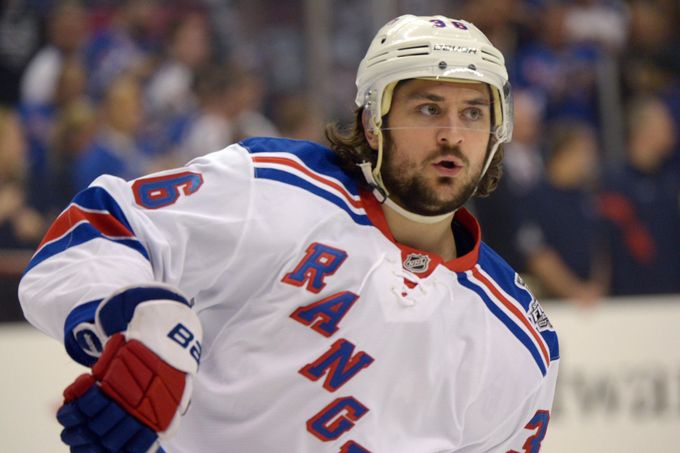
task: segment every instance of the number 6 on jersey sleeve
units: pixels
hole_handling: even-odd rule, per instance
[[[182,172],[138,179],[133,183],[132,188],[136,203],[141,206],[148,209],[159,209],[173,204],[180,198],[180,187],[184,196],[189,196],[198,191],[203,183],[203,178],[201,174],[187,171]]]

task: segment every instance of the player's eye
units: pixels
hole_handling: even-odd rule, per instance
[[[469,121],[478,121],[484,118],[484,112],[481,108],[477,107],[466,107],[461,113],[462,119]]]
[[[440,113],[441,111],[440,107],[438,105],[434,104],[424,104],[419,106],[418,106],[417,110],[422,114],[426,116],[434,116]]]

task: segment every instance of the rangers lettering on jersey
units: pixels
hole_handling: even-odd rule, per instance
[[[345,339],[340,339],[331,345],[328,351],[314,361],[300,369],[299,373],[312,381],[318,381],[325,373],[326,377],[323,387],[329,392],[334,392],[344,385],[364,368],[369,366],[374,360],[371,356],[362,351],[354,353],[355,346]],[[326,442],[334,440],[353,428],[354,424],[369,410],[353,397],[337,398],[317,414],[308,420],[306,429],[320,440]],[[336,272],[347,257],[347,253],[338,249],[315,242],[307,248],[306,254],[293,273],[286,274],[282,282],[301,287],[307,281],[307,290],[317,292],[323,278]],[[360,296],[346,291],[297,309],[289,316],[305,325],[309,326],[323,336],[329,337],[339,329],[338,324]],[[310,324],[318,315],[325,323]],[[354,449],[364,448],[354,442]],[[317,286],[309,285],[313,280],[317,281]],[[321,262],[323,256],[330,257]],[[328,266],[329,262],[338,264]]]

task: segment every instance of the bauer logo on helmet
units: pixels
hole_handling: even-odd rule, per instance
[[[478,50],[477,48],[462,46],[446,44],[433,44],[433,50],[436,51],[454,52],[468,54],[477,54]]]

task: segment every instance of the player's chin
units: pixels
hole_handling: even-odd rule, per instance
[[[471,197],[474,192],[474,186],[469,184],[461,187],[452,187],[447,190],[440,192],[435,203],[431,203],[430,207],[433,211],[450,212],[463,206]]]
[[[431,186],[431,191],[435,196],[439,203],[446,203],[452,200],[459,198],[469,191],[470,184],[469,181],[465,181],[455,178],[438,178],[432,188]]]
[[[419,205],[418,213],[422,215],[433,216],[449,213],[455,211],[463,205],[467,199],[463,199],[464,197],[459,194],[454,195],[433,197]]]

